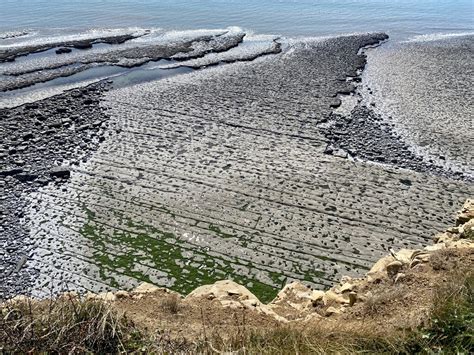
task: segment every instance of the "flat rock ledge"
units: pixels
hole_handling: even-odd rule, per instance
[[[393,251],[376,262],[365,276],[361,278],[342,277],[341,282],[325,291],[312,289],[300,282],[293,282],[286,285],[270,303],[264,304],[245,287],[231,280],[222,280],[209,285],[200,286],[186,296],[180,294],[174,291],[147,283],[143,283],[130,291],[121,290],[96,294],[92,293],[81,295],[75,292],[62,293],[57,299],[75,299],[96,300],[114,303],[130,300],[137,305],[146,298],[164,299],[172,297],[185,304],[192,305],[206,302],[217,309],[246,310],[253,311],[282,323],[295,322],[305,322],[320,318],[325,318],[345,313],[355,305],[366,302],[371,296],[371,288],[381,284],[393,286],[406,278],[409,273],[411,278],[424,272],[428,263],[435,264],[434,258],[441,252],[465,252],[468,256],[473,255],[474,247],[474,199],[468,199],[456,216],[455,225],[444,232],[435,236],[433,244],[417,250],[402,249],[397,252]],[[38,300],[19,295],[0,304],[0,309],[9,305],[25,302],[41,302]]]

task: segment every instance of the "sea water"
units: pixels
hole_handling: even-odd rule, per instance
[[[312,36],[331,35],[356,32],[384,31],[390,34],[392,38],[398,38],[435,33],[452,33],[474,31],[474,0],[264,0],[76,0],[72,1],[60,0],[0,0],[0,32],[35,30],[60,33],[93,28],[116,28],[131,27],[162,28],[166,30],[178,29],[225,28],[229,26],[238,26],[259,33],[289,36]]]

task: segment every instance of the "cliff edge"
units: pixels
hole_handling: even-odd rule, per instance
[[[131,352],[175,352],[232,353],[343,352],[366,351],[402,352],[441,350],[467,352],[474,350],[473,328],[474,322],[474,282],[472,273],[474,261],[474,200],[468,199],[456,217],[455,226],[434,237],[434,243],[420,250],[402,249],[380,259],[363,278],[343,277],[340,283],[325,291],[311,289],[298,282],[287,284],[270,303],[264,304],[246,288],[230,280],[225,280],[199,287],[185,296],[170,290],[145,283],[132,290],[83,295],[64,293],[55,299],[39,300],[18,296],[0,305],[2,317],[1,325],[5,332],[0,332],[0,350],[10,351]]]

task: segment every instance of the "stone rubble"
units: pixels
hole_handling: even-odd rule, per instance
[[[25,271],[23,267],[29,256],[34,244],[25,240],[29,232],[23,221],[27,204],[26,196],[48,184],[53,184],[57,190],[71,177],[71,171],[76,169],[80,162],[86,160],[89,156],[105,138],[108,116],[105,109],[91,104],[99,102],[100,98],[110,86],[104,82],[79,89],[72,90],[48,100],[43,100],[10,109],[0,109],[0,135],[4,138],[0,145],[0,298],[24,291],[34,276],[34,270]]]

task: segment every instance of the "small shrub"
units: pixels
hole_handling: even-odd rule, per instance
[[[449,278],[449,281],[437,288],[434,295],[431,320],[429,326],[424,330],[425,336],[430,338],[429,346],[434,349],[438,349],[448,352],[463,352],[468,353],[474,351],[474,275],[471,271],[466,274],[456,274]]]

